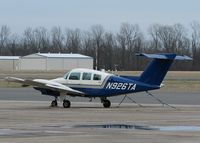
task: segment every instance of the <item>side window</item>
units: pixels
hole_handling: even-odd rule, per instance
[[[84,71],[82,78],[82,80],[91,80],[91,73],[85,73]]]
[[[101,75],[97,74],[94,74],[93,79],[94,80],[101,80]]]
[[[69,79],[70,80],[80,80],[80,73],[78,72],[74,72],[70,74]]]

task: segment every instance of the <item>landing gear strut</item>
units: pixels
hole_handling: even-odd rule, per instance
[[[111,103],[108,99],[104,98],[101,98],[101,102],[103,103],[104,108],[110,108],[111,104]]]
[[[64,101],[63,99],[63,107],[66,108],[70,108],[71,104],[71,102],[70,101],[65,99]]]

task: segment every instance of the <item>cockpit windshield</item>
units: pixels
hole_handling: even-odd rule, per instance
[[[70,72],[66,73],[63,77],[65,78],[63,79],[67,79],[69,75]]]

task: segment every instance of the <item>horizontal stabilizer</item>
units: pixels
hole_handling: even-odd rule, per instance
[[[182,56],[171,53],[166,53],[152,54],[150,54],[140,53],[135,55],[139,56],[143,56],[148,58],[159,59],[174,60],[192,60],[192,58],[185,55]]]
[[[192,58],[185,55],[181,56],[177,55],[175,59],[178,60],[194,60]]]

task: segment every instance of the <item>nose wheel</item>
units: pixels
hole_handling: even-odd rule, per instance
[[[111,102],[107,99],[101,99],[101,101],[103,104],[104,108],[110,108],[111,104]]]
[[[57,100],[53,100],[51,103],[51,107],[57,107],[58,105]]]

